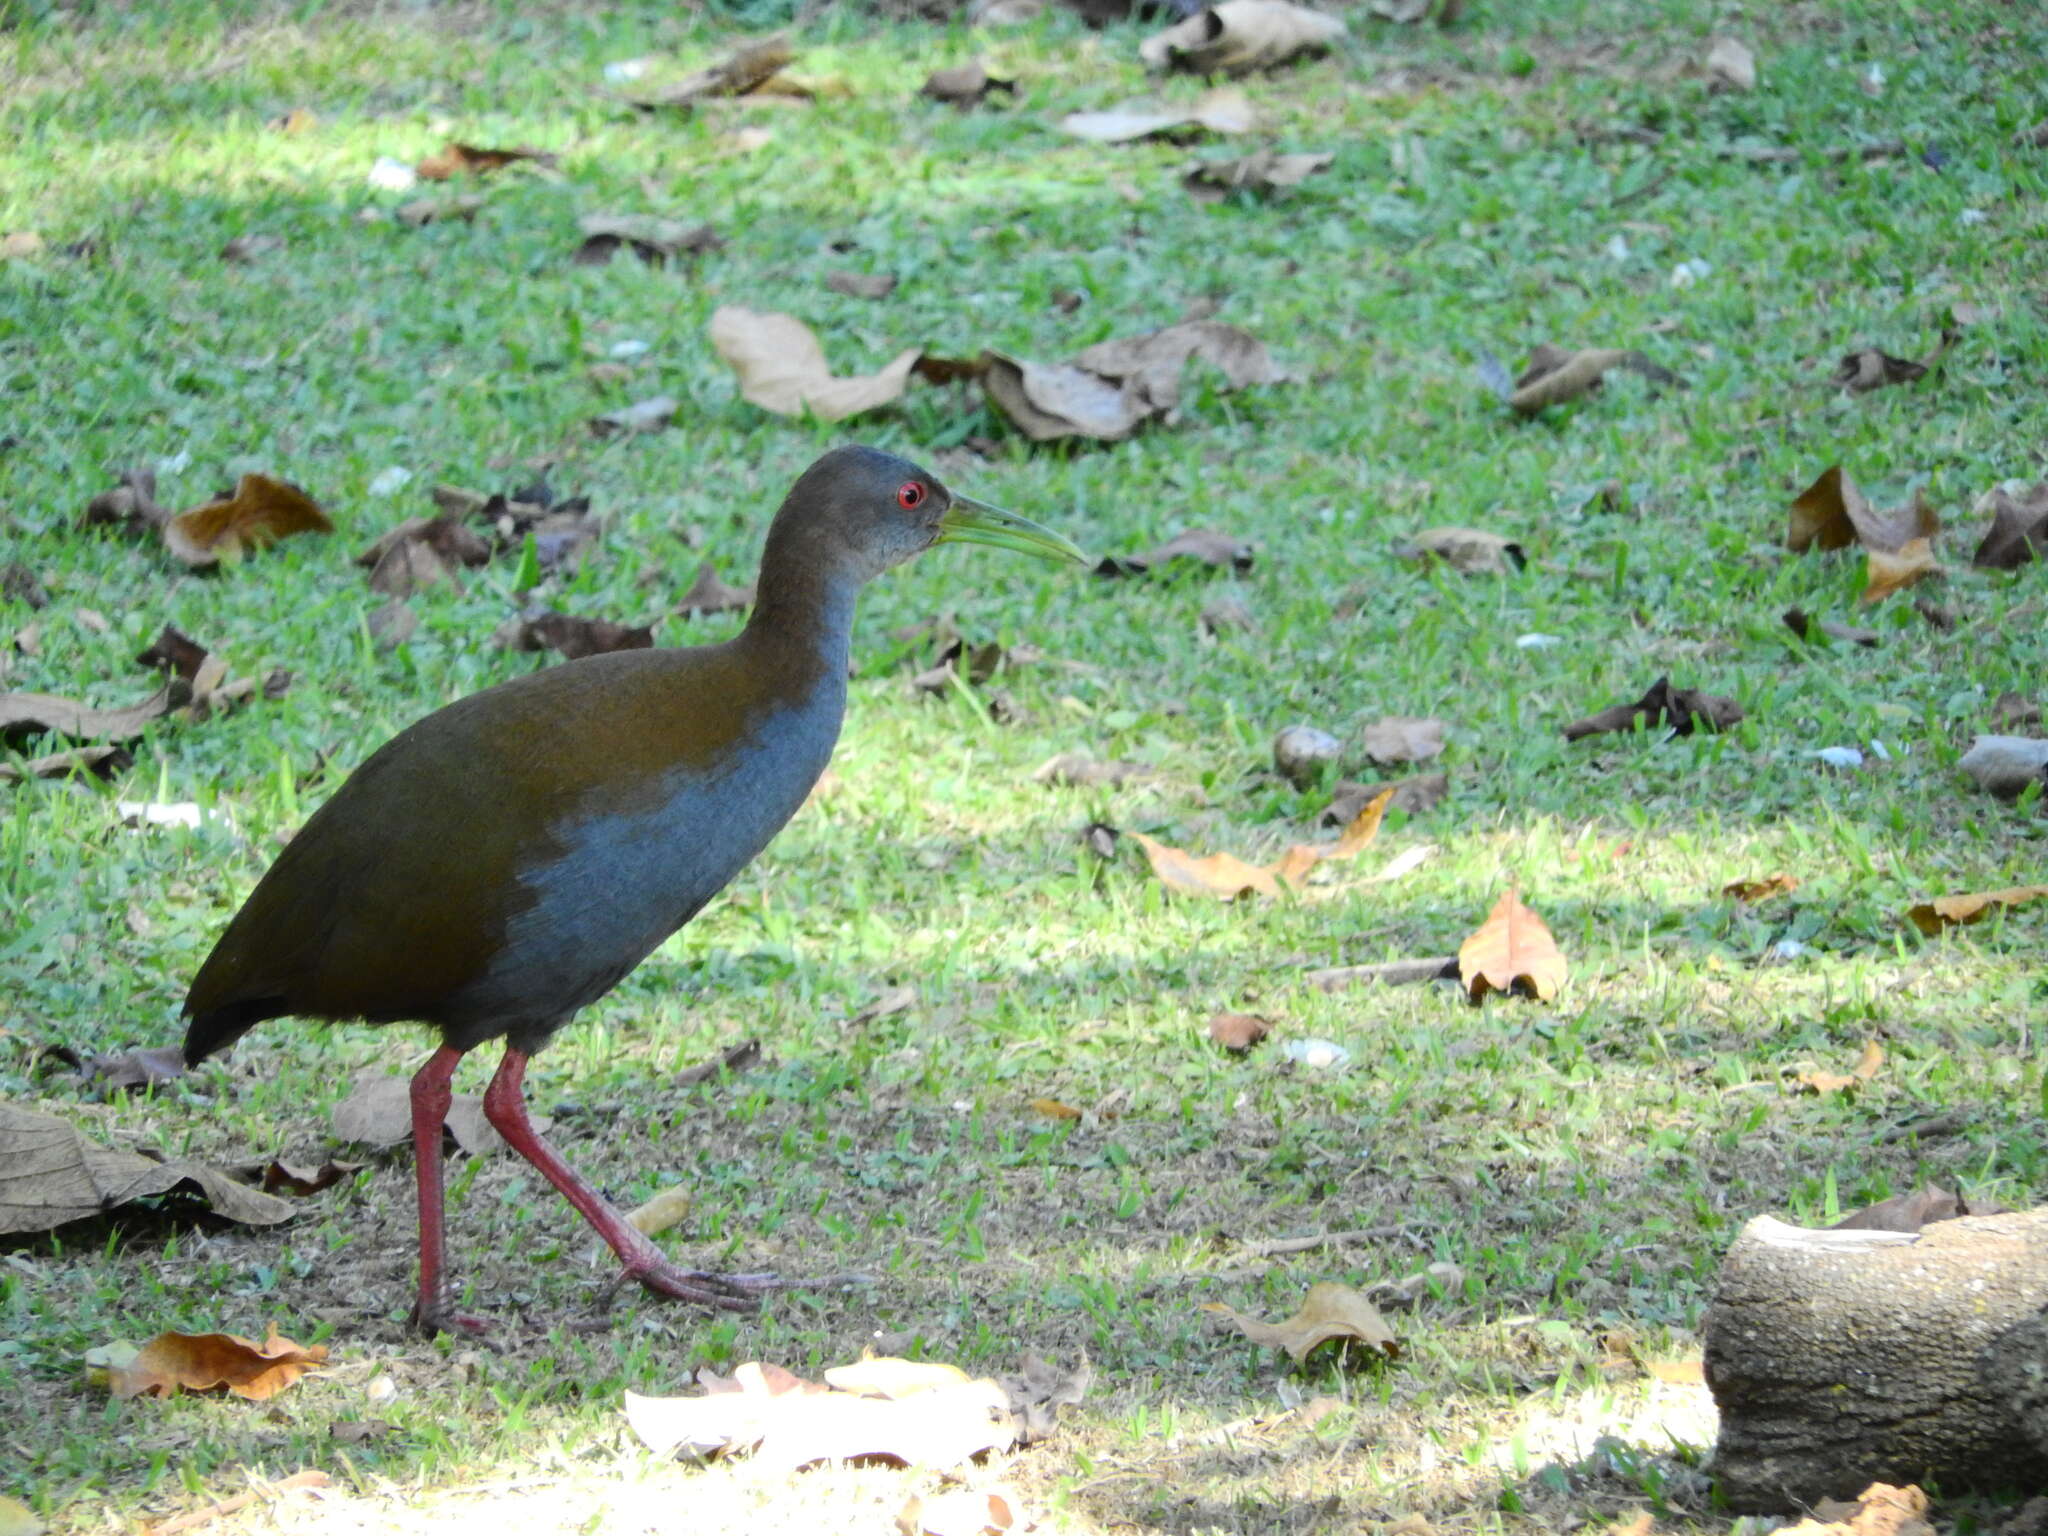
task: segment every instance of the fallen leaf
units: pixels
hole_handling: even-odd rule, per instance
[[[1930,540],[1941,532],[1940,517],[1917,488],[1907,505],[1889,513],[1875,510],[1839,465],[1828,468],[1791,504],[1785,547],[1799,553],[1815,546],[1826,552],[1858,543],[1868,550],[1897,553],[1914,540]]]
[[[1251,545],[1236,537],[1212,528],[1202,527],[1188,530],[1147,551],[1133,555],[1105,557],[1095,568],[1096,574],[1103,576],[1139,575],[1176,562],[1187,562],[1215,569],[1227,569],[1239,574],[1249,572],[1255,562]]]
[[[166,1331],[144,1345],[131,1363],[109,1373],[111,1395],[123,1400],[145,1395],[170,1397],[182,1390],[205,1391],[224,1386],[231,1394],[255,1401],[266,1401],[327,1360],[326,1346],[302,1346],[280,1334],[273,1322],[263,1343],[232,1334],[191,1335]]]
[[[693,1198],[689,1185],[676,1185],[662,1191],[624,1214],[626,1223],[645,1236],[653,1237],[671,1229],[686,1219],[693,1205]]]
[[[1852,1213],[1832,1225],[1828,1230],[1861,1230],[1917,1232],[1927,1225],[1970,1215],[1998,1214],[2003,1208],[1993,1203],[1967,1200],[1938,1186],[1929,1185],[1908,1194],[1887,1199]]]
[[[726,243],[709,224],[690,225],[676,220],[644,215],[592,215],[579,219],[579,229],[584,237],[572,259],[578,265],[605,265],[622,249],[629,249],[644,262],[658,266],[679,257],[715,251]]]
[[[460,174],[484,175],[516,163],[527,162],[551,168],[556,164],[556,155],[532,147],[490,148],[449,140],[442,150],[419,161],[413,169],[420,180],[443,181]]]
[[[998,642],[970,645],[964,638],[954,638],[940,651],[933,665],[910,679],[913,689],[930,695],[951,692],[957,678],[971,687],[980,687],[1013,663],[1013,659]]]
[[[1307,788],[1319,779],[1325,771],[1337,762],[1342,752],[1342,743],[1331,733],[1309,725],[1297,724],[1285,727],[1274,735],[1272,753],[1275,770],[1297,788]]]
[[[1973,567],[2012,571],[2034,560],[2048,558],[2048,481],[2038,483],[2021,496],[2010,495],[2002,488],[1994,486],[1978,509],[1991,511],[1993,520],[1972,558]]]
[[[106,781],[134,766],[134,757],[123,748],[111,744],[70,749],[37,757],[21,763],[0,761],[0,782],[17,782],[29,779],[56,779],[84,773]]]
[[[1994,702],[1990,714],[1991,723],[2004,727],[2014,728],[2041,725],[2043,718],[2043,708],[2015,691],[2008,690],[2001,693]]]
[[[159,530],[172,516],[155,502],[155,471],[147,467],[138,467],[121,472],[117,487],[94,495],[88,502],[81,519],[84,526],[116,526],[129,533]]]
[[[1677,1360],[1663,1360],[1645,1359],[1641,1362],[1646,1372],[1655,1379],[1668,1385],[1685,1386],[1703,1385],[1705,1381],[1703,1357],[1691,1357]]]
[[[634,433],[658,432],[669,426],[680,407],[680,402],[672,397],[662,395],[639,401],[615,411],[604,413],[592,419],[590,425],[593,432],[600,437]]]
[[[322,509],[298,486],[260,474],[243,475],[232,495],[177,515],[162,525],[165,544],[174,556],[191,567],[210,567],[224,558],[259,551],[285,537],[307,533],[331,533],[334,526]]]
[[[1207,1032],[1212,1042],[1231,1052],[1241,1053],[1247,1051],[1271,1032],[1273,1022],[1262,1016],[1250,1014],[1224,1012],[1214,1016],[1208,1021]]]
[[[500,648],[526,652],[556,650],[569,660],[623,650],[652,648],[653,634],[651,626],[628,626],[609,621],[568,615],[549,609],[529,610],[507,621],[492,635],[492,643]]]
[[[1277,898],[1284,888],[1298,887],[1320,862],[1351,859],[1373,843],[1393,793],[1390,789],[1363,807],[1332,844],[1292,844],[1270,865],[1254,865],[1227,852],[1198,856],[1162,843],[1142,833],[1129,834],[1139,843],[1156,875],[1169,887],[1188,893],[1232,901],[1249,892]]]
[[[273,1194],[282,1193],[302,1198],[321,1192],[360,1171],[365,1164],[330,1160],[316,1168],[273,1159],[261,1171],[260,1181],[263,1192]]]
[[[1523,415],[1534,415],[1551,405],[1563,403],[1600,386],[1606,373],[1618,368],[1635,372],[1658,384],[1683,388],[1683,381],[1675,374],[1650,361],[1641,351],[1621,349],[1589,349],[1572,351],[1547,344],[1537,348],[1507,401],[1511,409]]]
[[[1084,1114],[1083,1110],[1055,1099],[1043,1097],[1037,1097],[1028,1101],[1027,1107],[1036,1113],[1049,1118],[1061,1120],[1080,1120]]]
[[[1978,735],[1957,765],[1984,791],[2006,797],[2017,796],[2031,784],[2048,781],[2048,739],[2007,735]],[[0,726],[6,722],[5,699],[0,697]]]
[[[1940,897],[1914,905],[1907,914],[1924,935],[1931,937],[1949,927],[1973,924],[2006,909],[2048,897],[2048,884],[2005,888],[1993,891]]]
[[[1035,1354],[1025,1354],[1018,1373],[1003,1377],[1001,1383],[1017,1426],[1019,1443],[1028,1444],[1044,1439],[1053,1432],[1059,1408],[1082,1403],[1093,1380],[1093,1366],[1084,1352],[1075,1368],[1067,1370]]]
[[[1370,1301],[1362,1293],[1341,1284],[1322,1282],[1310,1288],[1298,1313],[1280,1323],[1265,1323],[1219,1303],[1206,1303],[1202,1309],[1229,1319],[1253,1344],[1285,1350],[1300,1364],[1314,1349],[1333,1341],[1356,1342],[1390,1359],[1398,1356],[1402,1347]]]
[[[183,1052],[178,1046],[135,1048],[121,1053],[94,1054],[86,1060],[86,1082],[110,1091],[125,1091],[158,1085],[184,1077],[186,1070]]]
[[[34,693],[0,693],[0,738],[12,741],[46,731],[77,739],[103,738],[119,743],[139,737],[148,723],[191,701],[192,688],[181,679],[170,679],[154,694],[136,705],[119,709],[98,709],[63,697]]]
[[[1230,389],[1280,382],[1285,378],[1262,341],[1239,327],[1208,319],[1181,322],[1140,336],[1108,340],[1089,347],[1071,360],[1074,367],[1121,385],[1124,394],[1149,414],[1172,414],[1179,405],[1180,380],[1188,361],[1198,359],[1219,369]]]
[[[1285,154],[1267,150],[1240,157],[1200,161],[1183,175],[1183,187],[1200,202],[1219,202],[1235,191],[1266,193],[1300,186],[1309,177],[1325,170],[1334,162],[1335,154],[1326,152]]]
[[[1717,85],[1726,89],[1743,92],[1753,91],[1757,84],[1757,72],[1753,52],[1739,40],[1723,36],[1716,38],[1711,45],[1705,60],[1705,67],[1710,77]]]
[[[1460,573],[1504,573],[1525,568],[1526,557],[1520,544],[1487,531],[1458,527],[1424,529],[1395,550],[1397,557],[1425,562],[1438,559]]]
[[[337,1420],[329,1423],[329,1437],[339,1444],[356,1446],[383,1439],[390,1435],[394,1426],[388,1421],[380,1419],[362,1420]]]
[[[1902,1488],[1874,1482],[1854,1501],[1822,1499],[1812,1514],[1792,1524],[1781,1525],[1771,1536],[1934,1536],[1934,1527],[1928,1522],[1929,1500],[1916,1485]]]
[[[433,518],[412,518],[389,531],[356,557],[355,564],[368,570],[371,590],[400,598],[441,581],[454,581],[453,566],[481,567],[491,559],[491,546],[478,533],[451,514]]]
[[[1111,442],[1127,437],[1147,418],[1147,413],[1114,382],[1067,364],[1046,365],[989,352],[982,382],[986,397],[1032,441],[1053,441],[1076,436]]]
[[[1225,0],[1141,42],[1138,52],[1146,67],[1153,71],[1176,70],[1205,75],[1239,75],[1272,68],[1327,52],[1346,32],[1342,21],[1281,0]]]
[[[923,1362],[891,1357],[868,1356],[852,1364],[829,1368],[823,1373],[826,1384],[835,1390],[863,1397],[876,1397],[899,1400],[917,1393],[966,1384],[971,1380],[966,1372],[955,1366],[941,1362]]]
[[[282,237],[270,234],[252,233],[231,238],[223,246],[220,252],[221,259],[230,263],[245,264],[260,256],[284,249],[286,242]]]
[[[1787,873],[1779,872],[1760,879],[1739,879],[1724,885],[1721,894],[1747,904],[1756,904],[1789,894],[1798,888],[1800,881]]]
[[[482,195],[471,194],[451,197],[415,199],[392,209],[392,217],[408,227],[419,228],[439,222],[472,220],[486,205],[486,200]]]
[[[1216,636],[1228,632],[1249,632],[1257,627],[1257,621],[1250,604],[1240,595],[1228,592],[1215,596],[1205,603],[1198,617],[1198,621],[1202,634]]]
[[[1598,734],[1636,730],[1639,720],[1644,729],[1667,727],[1677,736],[1689,736],[1700,723],[1718,732],[1744,719],[1742,707],[1731,698],[1707,694],[1697,690],[1671,688],[1668,677],[1660,677],[1638,701],[1620,704],[1565,726],[1562,733],[1568,742]]]
[[[1069,113],[1058,120],[1061,132],[1096,143],[1121,143],[1163,134],[1181,136],[1197,133],[1239,134],[1251,131],[1258,119],[1248,96],[1240,88],[1228,87],[1208,91],[1186,109],[1163,108],[1147,101],[1130,101],[1106,109]]]
[[[746,95],[758,89],[793,61],[794,55],[786,37],[776,34],[746,42],[727,58],[670,85],[631,98],[632,104],[643,108],[666,107],[687,107],[706,99]]]
[[[373,1147],[393,1146],[410,1139],[412,1133],[409,1079],[372,1070],[357,1076],[350,1094],[335,1105],[330,1118],[334,1135],[341,1140]],[[462,1150],[476,1157],[503,1150],[506,1143],[484,1115],[480,1095],[455,1093],[445,1122],[447,1132]],[[535,1116],[535,1129],[544,1131],[551,1122],[544,1116]]]
[[[900,1536],[1005,1536],[1017,1522],[1019,1505],[1012,1493],[962,1490],[928,1495],[912,1495],[895,1519]]]
[[[1031,776],[1034,782],[1055,786],[1076,787],[1121,787],[1127,783],[1156,781],[1162,776],[1158,770],[1142,763],[1120,760],[1096,760],[1084,753],[1072,752],[1059,754],[1036,769]]]
[[[1552,1000],[1567,977],[1567,962],[1541,919],[1520,901],[1517,892],[1511,889],[1503,895],[1482,924],[1461,945],[1458,956],[1460,978],[1472,1002],[1482,1001],[1489,991],[1531,996],[1542,1001]]]
[[[50,601],[48,591],[30,569],[19,561],[10,561],[0,569],[0,600],[22,603],[33,611],[47,607]]]
[[[1867,1041],[1857,1064],[1847,1076],[1818,1071],[1798,1074],[1793,1081],[1798,1088],[1817,1095],[1824,1095],[1857,1088],[1873,1079],[1883,1066],[1886,1054],[1875,1039]]]
[[[690,588],[676,605],[674,611],[679,614],[704,616],[744,610],[752,604],[755,594],[753,585],[737,586],[725,583],[718,577],[714,563],[708,560],[702,562]]]
[[[920,89],[920,95],[965,110],[984,101],[991,93],[999,91],[1014,97],[1016,90],[1016,81],[991,77],[983,62],[977,59],[956,67],[933,71]]]
[[[1938,573],[1941,569],[1933,554],[1930,539],[1915,538],[1906,541],[1896,552],[1870,548],[1866,554],[1866,584],[1859,600],[1865,604],[1874,603],[1929,575]]]
[[[889,296],[897,286],[898,278],[891,273],[866,273],[848,270],[836,270],[826,274],[825,284],[828,289],[845,296],[879,301]]]
[[[88,1140],[67,1121],[0,1101],[0,1234],[22,1231],[39,1232],[190,1183],[217,1214],[244,1224],[267,1225],[285,1220],[293,1213],[289,1203],[251,1189],[210,1165],[187,1159],[157,1160],[129,1150],[104,1147]]]
[[[1342,779],[1332,787],[1332,800],[1318,819],[1323,826],[1348,824],[1371,801],[1383,792],[1392,791],[1389,810],[1401,810],[1413,815],[1424,814],[1441,803],[1448,793],[1448,773],[1439,772],[1405,778],[1391,783],[1364,784]]]
[[[136,657],[137,663],[182,678],[188,683],[194,680],[209,656],[208,649],[169,624],[165,624],[156,639]]]
[[[46,243],[41,235],[33,231],[14,231],[0,235],[0,260],[15,260],[31,258],[42,253],[46,248]]]
[[[1424,761],[1442,754],[1445,746],[1445,724],[1441,719],[1392,716],[1381,719],[1366,727],[1362,736],[1363,747],[1369,757],[1380,764],[1398,764]]]
[[[841,378],[833,376],[814,332],[790,315],[726,305],[714,311],[710,324],[712,342],[721,357],[739,376],[742,396],[755,405],[783,416],[809,413],[824,421],[834,421],[892,402],[903,393],[912,367],[922,354],[922,348],[907,348],[877,374]]]
[[[9,1497],[0,1496],[0,1536],[44,1536],[46,1528],[29,1507]]]
[[[1786,626],[1802,639],[1810,639],[1816,634],[1868,648],[1878,646],[1882,637],[1875,631],[1828,619],[1814,621],[1801,609],[1794,607],[1784,612],[1782,619]]]
[[[1959,337],[1959,332],[1944,331],[1934,350],[1925,358],[1917,361],[1898,358],[1875,348],[1864,348],[1845,355],[1839,360],[1830,380],[1831,386],[1845,389],[1852,393],[1868,393],[1885,387],[1917,382],[1936,366]]]
[[[403,599],[394,597],[370,613],[365,623],[372,640],[380,650],[391,651],[406,642],[418,628],[419,617]]]

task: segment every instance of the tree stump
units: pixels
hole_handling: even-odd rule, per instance
[[[1937,1482],[1943,1491],[2048,1492],[2048,1206],[2037,1210],[1934,1222],[1916,1233],[1801,1229],[1764,1216],[1748,1223],[1727,1254],[1704,1325],[1706,1377],[1722,1419],[1711,1469],[1733,1510],[1779,1512],[1828,1497],[1851,1498],[1872,1482]]]

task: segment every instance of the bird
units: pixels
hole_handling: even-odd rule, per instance
[[[830,449],[796,480],[766,531],[752,611],[737,636],[719,645],[618,651],[563,663],[466,696],[416,721],[369,756],[286,844],[201,963],[182,1006],[188,1067],[228,1047],[259,1023],[279,1017],[438,1027],[441,1043],[409,1082],[420,1231],[418,1289],[410,1320],[423,1332],[484,1332],[489,1322],[453,1310],[445,1233],[442,1136],[457,1065],[468,1052],[500,1039],[504,1050],[482,1100],[487,1121],[575,1207],[620,1259],[619,1279],[681,1301],[744,1311],[782,1282],[777,1276],[681,1269],[536,1132],[522,1087],[529,1059],[579,1011],[606,994],[753,860],[800,807],[826,768],[843,724],[856,594],[872,579],[940,543],[965,542],[1084,562],[1073,542],[1043,525],[952,490],[918,464],[868,446]]]

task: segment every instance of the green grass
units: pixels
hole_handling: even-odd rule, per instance
[[[416,600],[420,631],[395,653],[373,646],[358,551],[445,481],[492,491],[547,473],[608,519],[597,553],[548,600],[690,645],[734,626],[668,614],[703,556],[738,576],[787,482],[833,441],[874,441],[1109,553],[1209,523],[1256,541],[1251,632],[1204,640],[1196,616],[1227,580],[1102,581],[976,550],[935,553],[866,595],[838,780],[717,903],[539,1058],[532,1085],[573,1159],[626,1203],[687,1180],[698,1203],[669,1244],[698,1261],[876,1276],[865,1292],[790,1295],[737,1322],[627,1297],[598,1325],[589,1234],[516,1160],[459,1164],[451,1234],[470,1305],[506,1320],[500,1353],[409,1340],[410,1157],[394,1150],[269,1232],[131,1212],[0,1251],[0,1403],[0,1485],[65,1530],[173,1514],[307,1465],[402,1529],[389,1489],[431,1508],[480,1483],[578,1524],[641,1496],[734,1525],[890,1526],[904,1481],[853,1469],[810,1475],[795,1492],[649,1462],[623,1438],[619,1391],[676,1392],[694,1367],[762,1357],[811,1373],[871,1340],[997,1372],[1030,1350],[1096,1364],[1090,1401],[1005,1473],[1069,1529],[1340,1531],[1418,1510],[1462,1530],[1540,1530],[1657,1503],[1669,1523],[1723,1528],[1692,1462],[1650,1433],[1549,1475],[1541,1422],[1629,1415],[1647,1390],[1621,1356],[1688,1349],[1719,1253],[1753,1213],[1816,1221],[1931,1179],[2023,1205],[2048,1182],[2039,907],[1928,943],[1904,919],[1915,899],[2043,879],[2043,811],[1977,796],[1953,765],[2005,689],[2041,698],[2044,570],[1970,571],[1981,491],[2041,472],[2045,154],[2010,142],[2045,111],[2034,72],[2048,29],[2023,7],[1830,2],[1745,16],[1762,88],[1720,96],[1676,65],[1704,54],[1708,7],[1483,5],[1449,34],[1350,18],[1354,50],[1248,85],[1277,147],[1335,150],[1334,168],[1281,202],[1197,205],[1178,186],[1188,150],[1068,142],[1050,120],[1144,92],[1133,27],[1091,33],[1064,16],[984,37],[830,11],[798,30],[804,71],[845,77],[853,97],[804,110],[643,118],[607,99],[602,64],[644,54],[710,55],[726,38],[664,4],[514,16],[515,8],[113,7],[0,32],[0,231],[37,230],[52,250],[0,270],[0,556],[38,574],[51,606],[0,603],[0,637],[39,623],[36,653],[0,652],[4,686],[128,703],[151,686],[132,658],[167,621],[291,693],[213,721],[155,725],[114,787],[31,783],[0,790],[0,1086],[114,1140],[222,1160],[335,1155],[325,1115],[363,1068],[410,1069],[424,1036],[276,1022],[180,1084],[104,1103],[46,1053],[169,1043],[188,978],[287,831],[390,733],[434,706],[539,664],[486,644],[514,603],[509,560]],[[969,393],[915,384],[900,406],[833,430],[745,405],[705,337],[717,303],[791,310],[850,372],[914,345],[1055,360],[1205,302],[1275,345],[1295,382],[1228,395],[1190,378],[1181,421],[1112,447],[1033,448]],[[1222,907],[1164,895],[1130,845],[1105,869],[1078,842],[1092,819],[1196,848],[1265,853],[1303,836],[1325,801],[1265,773],[1270,735],[1300,719],[1345,737],[1390,712],[1448,720],[1450,799],[1388,829],[1325,899]],[[155,545],[80,530],[78,511],[124,465],[168,461],[160,499],[187,507],[251,468],[304,484],[340,525],[209,577],[184,573]],[[84,1378],[85,1349],[170,1328],[260,1333],[271,1319],[341,1363],[265,1408],[205,1398],[111,1406]],[[1779,550],[1789,498],[1835,461],[1887,506],[1921,483],[1948,516],[1947,582],[1858,610],[1858,563]],[[1556,1003],[1471,1007],[1435,988],[1321,994],[1304,968],[1451,951],[1510,883],[1548,920],[1574,967]],[[1441,1257],[1465,1284],[1398,1317],[1400,1364],[1293,1371],[1214,1326],[1204,1300],[1280,1316],[1315,1279],[1389,1280]],[[555,150],[561,175],[500,174],[474,224],[363,223],[373,160],[415,160],[451,136]],[[1478,384],[1482,349],[1516,365],[1540,342],[1641,348],[1691,386],[1655,395],[1633,376],[1527,423]],[[1001,679],[1021,718],[913,694],[898,627],[938,614],[1049,658]],[[1563,742],[1558,728],[1670,675],[1745,705],[1727,735]],[[729,244],[691,266],[570,266],[578,215],[639,210],[716,223]],[[1202,1031],[1218,1008],[1250,1008],[1353,1053],[1340,1073],[1220,1057]],[[1844,351],[1924,352],[1958,302],[1983,308],[1935,379],[1853,400],[1824,387]],[[1516,536],[1532,562],[1506,579],[1417,571],[1391,554],[1403,535],[1448,523]],[[962,116],[914,97],[926,71],[979,51],[1021,83],[1015,105]],[[1153,761],[1163,787],[1049,791],[1030,770],[1066,749]],[[1219,1440],[1216,1427],[1279,1410],[1284,1380],[1348,1404],[1318,1426]],[[1786,1073],[1848,1067],[1873,1035],[1889,1059],[1856,1098],[1789,1097]],[[114,799],[197,800],[232,819],[191,833],[124,828]],[[1877,650],[1800,648],[1778,619],[1790,605],[1879,629]],[[684,402],[668,432],[599,442],[588,418],[655,392]],[[770,1062],[732,1080],[678,1089],[673,1073],[756,1034]],[[1259,1260],[1246,1243],[1394,1224],[1400,1238]],[[1720,886],[1783,868],[1804,882],[1791,899],[1745,911]],[[882,304],[825,289],[841,266],[900,275]],[[1839,774],[1808,753],[1877,738],[1892,758]],[[1957,1130],[1925,1142],[1884,1131],[1920,1110],[1954,1111]],[[630,381],[589,375],[621,340],[651,344]],[[858,1027],[841,1021],[904,981],[919,1003]],[[1361,877],[1422,842],[1437,852],[1395,884]],[[1906,157],[1837,164],[1826,150],[1894,138]],[[246,232],[288,241],[248,266],[216,254]],[[393,1432],[342,1448],[329,1424],[371,1415]],[[1106,1110],[1070,1126],[1033,1113],[1035,1096]],[[1725,149],[1793,144],[1798,164],[1755,167]],[[740,120],[774,131],[753,154],[721,139]],[[1961,619],[1942,634],[1913,609],[1925,593]],[[300,105],[319,121],[298,137],[265,126]]]

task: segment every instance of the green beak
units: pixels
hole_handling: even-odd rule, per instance
[[[1087,563],[1087,556],[1069,539],[1027,518],[954,492],[949,509],[940,517],[937,543],[958,542],[980,543],[1023,553]]]

